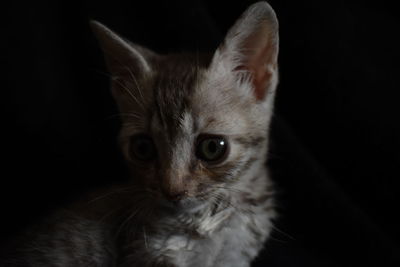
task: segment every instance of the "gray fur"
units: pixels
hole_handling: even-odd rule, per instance
[[[121,113],[122,125],[120,136],[120,145],[132,174],[131,183],[94,193],[64,211],[59,212],[40,226],[32,229],[26,246],[20,251],[19,266],[75,266],[136,266],[217,267],[221,266],[242,267],[248,266],[262,248],[270,233],[275,215],[274,209],[273,188],[265,164],[268,145],[268,131],[277,79],[278,25],[273,9],[264,1],[251,6],[231,29],[224,42],[213,56],[203,57],[189,54],[169,55],[160,55],[126,41],[98,22],[93,22],[93,27],[104,51],[108,67],[112,75],[112,91]],[[197,158],[194,152],[196,140],[202,134],[216,134],[224,136],[229,143],[229,153],[226,159],[218,164],[208,164]],[[131,156],[130,145],[133,136],[139,133],[151,136],[156,146],[158,155],[154,161],[143,163]],[[187,193],[178,206],[170,202],[164,197],[164,193],[180,191]],[[266,58],[254,58],[263,54]]]

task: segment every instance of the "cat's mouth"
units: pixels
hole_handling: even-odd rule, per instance
[[[146,190],[151,198],[154,202],[156,206],[160,207],[162,209],[166,209],[170,211],[182,211],[187,212],[196,211],[202,208],[207,205],[210,201],[209,200],[214,190],[207,188],[202,188],[202,190],[198,190],[197,193],[191,192],[193,193],[186,193],[180,197],[173,197],[169,194],[163,191],[162,189],[153,187]]]
[[[166,198],[160,199],[159,203],[164,207],[170,210],[177,211],[195,211],[202,208],[204,206],[205,202],[205,201],[196,197],[187,197],[185,198],[173,201],[165,199]]]

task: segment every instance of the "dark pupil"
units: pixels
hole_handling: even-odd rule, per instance
[[[152,141],[145,138],[139,138],[135,140],[134,139],[133,150],[134,156],[142,160],[149,160],[153,158],[155,152],[154,147]]]
[[[145,140],[141,141],[139,141],[137,145],[137,152],[141,155],[146,156],[150,154],[150,146],[149,148],[150,144],[149,141]]]
[[[208,144],[208,150],[210,153],[211,154],[215,154],[217,151],[217,145],[215,140],[211,141]]]

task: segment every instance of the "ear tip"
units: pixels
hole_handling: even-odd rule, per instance
[[[99,21],[91,19],[90,21],[89,19],[89,24],[91,28],[94,32],[98,32],[99,30],[103,30],[103,31],[107,29],[106,26],[99,22]]]
[[[270,4],[266,1],[261,1],[257,2],[253,3],[255,4],[250,5],[250,7],[248,8],[261,9],[264,11],[270,10],[274,11],[273,10]]]
[[[274,23],[274,24],[278,24],[278,21],[277,16],[274,10],[270,4],[266,1],[261,1],[253,4],[249,7],[247,11],[254,16],[266,18],[270,21]]]
[[[107,40],[111,38],[111,39],[115,39],[120,38],[115,34],[106,26],[100,22],[96,20],[89,20],[89,24],[92,31],[96,37],[99,41]]]

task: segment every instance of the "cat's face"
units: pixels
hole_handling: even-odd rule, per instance
[[[249,182],[264,163],[267,146],[267,133],[272,110],[274,93],[277,82],[277,60],[278,46],[277,23],[274,13],[268,5],[263,4],[257,8],[248,9],[229,32],[224,42],[210,60],[189,54],[161,56],[136,45],[129,44],[99,23],[94,23],[94,28],[105,50],[107,63],[113,76],[113,94],[119,106],[123,123],[120,136],[122,150],[139,186],[161,199],[175,203],[195,202],[200,203],[206,201],[215,191],[230,188],[235,184]]]
[[[218,84],[214,73],[205,67],[198,66],[185,55],[180,56],[168,56],[161,60],[156,70],[146,80],[141,82],[142,96],[136,95],[140,104],[135,104],[136,99],[122,92],[123,99],[132,102],[121,106],[123,115],[123,124],[120,138],[123,151],[137,179],[142,180],[142,185],[151,190],[162,192],[165,197],[171,200],[177,200],[181,198],[200,198],[207,197],[207,193],[227,184],[233,183],[245,173],[246,169],[255,163],[263,163],[265,153],[269,110],[259,104],[253,95],[242,94],[236,83]],[[130,89],[135,86],[134,80],[125,80],[123,85]]]

